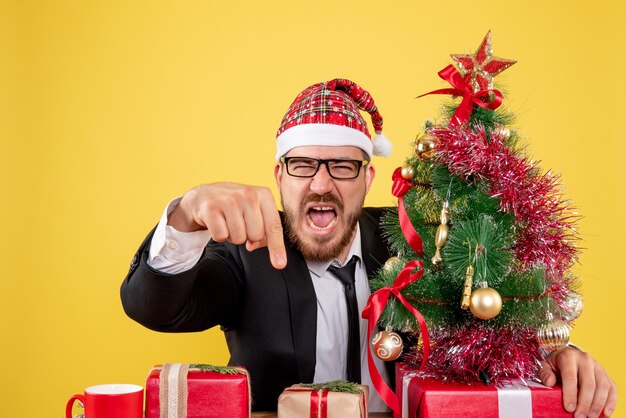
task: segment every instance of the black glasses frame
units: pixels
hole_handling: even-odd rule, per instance
[[[285,164],[288,174],[293,177],[302,178],[312,178],[317,174],[321,165],[325,165],[327,171],[331,178],[338,180],[351,180],[357,178],[361,172],[361,168],[369,164],[369,160],[338,159],[318,159],[314,158],[293,156],[294,157],[283,157],[279,160]],[[296,159],[308,160],[317,162],[317,166],[314,172],[310,175],[302,175],[292,174],[289,169],[289,160]],[[347,162],[354,163],[358,169],[353,177],[336,177],[332,172],[329,163],[343,163]]]

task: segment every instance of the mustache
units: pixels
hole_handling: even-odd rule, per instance
[[[314,193],[308,195],[301,201],[301,207],[303,210],[305,206],[310,203],[332,203],[336,205],[338,209],[343,211],[343,205],[341,201],[336,197],[330,193],[327,193],[323,195],[319,195]]]

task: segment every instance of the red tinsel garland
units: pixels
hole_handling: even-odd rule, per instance
[[[433,345],[425,368],[420,372],[420,376],[433,378],[446,382],[456,382],[467,383],[479,381],[479,371],[485,371],[490,377],[492,383],[496,384],[512,377],[530,378],[537,375],[540,365],[537,359],[541,358],[534,331],[526,329],[515,329],[509,328],[495,329],[478,320],[469,327],[465,326],[446,329],[440,327],[430,330],[431,334],[437,336],[436,344]],[[404,360],[410,364],[412,369],[416,369],[421,362],[421,355],[414,350],[404,356]]]
[[[447,166],[453,174],[475,178],[488,184],[490,195],[499,199],[501,211],[514,214],[519,227],[513,251],[524,269],[538,264],[546,266],[549,280],[552,283],[571,280],[565,277],[565,272],[572,267],[577,255],[577,250],[573,242],[577,237],[574,226],[577,217],[572,214],[568,202],[561,200],[558,188],[559,177],[548,173],[542,174],[533,162],[523,157],[517,156],[504,142],[500,136],[494,135],[488,140],[486,131],[482,128],[476,131],[440,128],[430,132],[439,138],[437,161]]]

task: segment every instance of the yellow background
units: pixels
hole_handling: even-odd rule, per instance
[[[624,359],[625,236],[624,157],[625,38],[623,2],[616,1],[358,1],[228,1],[2,1],[0,6],[0,162],[2,238],[0,242],[0,370],[0,417],[62,417],[66,399],[88,385],[116,382],[143,383],[152,364],[166,362],[226,363],[228,355],[219,329],[193,335],[161,334],[146,330],[126,317],[119,302],[119,288],[135,249],[158,219],[167,201],[199,183],[226,180],[273,185],[274,134],[285,111],[298,92],[310,84],[340,76],[355,80],[371,92],[385,119],[385,133],[395,144],[395,154],[388,160],[377,159],[378,177],[367,204],[391,205],[390,174],[412,150],[410,144],[425,119],[437,116],[442,97],[434,96],[414,101],[415,95],[446,86],[436,73],[451,61],[448,54],[473,52],[489,28],[493,30],[494,54],[519,61],[496,80],[508,88],[507,104],[518,116],[517,128],[527,135],[530,153],[546,168],[562,173],[565,196],[573,201],[585,218],[580,222],[582,257],[576,272],[584,279],[585,311],[574,329],[572,340],[597,357],[623,389],[626,382]]]

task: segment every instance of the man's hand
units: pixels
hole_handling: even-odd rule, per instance
[[[169,216],[168,224],[180,232],[191,232],[207,228],[213,240],[220,242],[227,241],[237,245],[246,243],[246,248],[251,251],[267,245],[270,255],[270,259],[273,266],[278,269],[286,267],[286,253],[283,236],[283,230],[275,201],[271,192],[268,188],[229,183],[217,183],[198,186],[185,193],[178,206]]]
[[[564,408],[569,412],[575,412],[575,418],[590,417],[597,417],[602,411],[607,418],[611,416],[616,406],[617,398],[617,387],[604,369],[588,354],[572,347],[566,347],[560,350],[550,353],[542,363],[542,369],[539,374],[543,384],[547,386],[554,386],[557,381],[558,374],[562,382]]]

